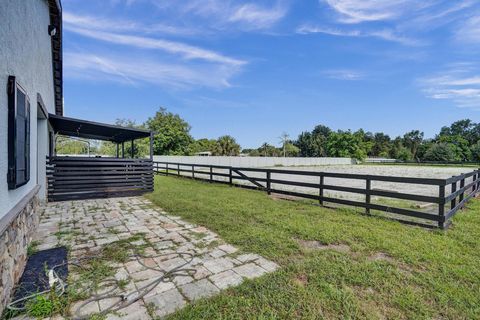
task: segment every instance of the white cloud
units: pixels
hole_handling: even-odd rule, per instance
[[[352,81],[356,81],[361,80],[365,78],[365,75],[361,72],[354,70],[349,70],[343,69],[341,70],[328,70],[323,72],[323,74],[327,77],[331,79],[342,80]]]
[[[451,27],[461,22],[461,27],[456,33],[458,38],[467,42],[476,43],[480,42],[480,22],[478,15],[464,22],[465,16],[480,8],[478,0],[354,0],[318,0],[322,5],[322,25],[327,27],[316,27],[319,23],[311,23],[300,27],[297,31],[303,33],[320,32],[339,36],[362,37],[373,37],[408,45],[424,45],[430,43],[426,39],[429,32],[446,26]],[[450,29],[455,34],[454,29]]]
[[[63,22],[66,28],[73,27],[84,28],[88,27],[88,29],[103,30],[119,32],[124,32],[124,31],[150,34],[152,33],[156,33],[172,35],[193,35],[199,33],[198,28],[196,29],[163,24],[155,24],[147,25],[130,20],[118,19],[113,19],[97,16],[81,15],[66,11],[62,13]]]
[[[244,4],[234,10],[231,15],[228,19],[228,21],[245,23],[255,29],[265,29],[270,27],[286,15],[286,8],[281,6],[277,6],[273,8],[264,8],[259,6],[255,4]]]
[[[417,80],[424,93],[429,97],[433,99],[450,100],[460,107],[468,107],[480,109],[480,69],[472,63],[462,63],[448,66],[443,72]]]
[[[226,68],[221,65],[213,66],[209,64],[201,64],[189,65],[173,63],[170,61],[163,61],[144,59],[136,60],[134,64],[129,57],[124,57],[102,56],[89,53],[81,53],[65,52],[64,67],[66,76],[72,78],[78,78],[96,81],[112,81],[129,85],[139,85],[143,83],[147,83],[169,87],[187,89],[193,86],[199,86],[215,88],[230,87],[229,79],[238,71],[234,68]]]
[[[403,44],[412,46],[421,44],[420,41],[396,34],[393,30],[388,29],[372,30],[360,30],[356,29],[348,30],[342,29],[308,25],[303,25],[297,28],[297,33],[302,34],[319,33],[336,36],[349,37],[370,37]]]
[[[275,1],[271,1],[272,5],[260,5],[254,2],[247,2],[239,3],[239,1],[225,0],[185,0],[181,4],[175,3],[180,11],[206,18],[213,23],[213,27],[223,29],[232,27],[232,25],[239,29],[248,31],[255,30],[263,30],[271,28],[287,14],[288,9],[284,2],[279,0]],[[161,4],[163,9],[166,4]]]
[[[231,86],[229,80],[241,71],[248,61],[230,57],[215,51],[188,44],[184,42],[168,40],[144,35],[132,34],[132,32],[141,33],[153,33],[153,27],[130,21],[108,19],[90,16],[72,14],[67,12],[65,15],[64,28],[67,32],[71,32],[81,36],[100,41],[99,43],[95,42],[93,48],[93,52],[111,52],[112,48],[104,44],[113,44],[127,46],[122,50],[116,50],[115,55],[109,54],[92,54],[68,52],[65,56],[64,63],[67,77],[97,79],[104,81],[112,81],[130,85],[138,85],[142,83],[149,83],[164,86],[180,88],[189,88],[197,86],[216,88],[223,88]],[[176,28],[169,34],[178,34]]]
[[[320,0],[325,2],[334,10],[339,14],[338,21],[344,23],[358,23],[372,21],[378,21],[391,20],[397,18],[406,12],[406,11],[417,10],[429,4],[430,1],[406,0]]]
[[[187,59],[198,59],[216,63],[227,64],[235,66],[240,66],[246,64],[247,61],[231,58],[215,52],[179,42],[140,36],[131,35],[99,31],[74,27],[66,27],[68,31],[74,32],[83,36],[107,42],[140,48],[145,49],[158,49],[173,54],[178,54]]]
[[[455,35],[458,40],[465,43],[480,44],[480,15],[476,15],[471,17],[465,21],[461,23]]]

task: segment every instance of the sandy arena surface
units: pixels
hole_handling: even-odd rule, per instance
[[[356,174],[406,177],[429,178],[445,179],[463,173],[472,172],[475,168],[471,167],[451,167],[429,166],[375,165],[332,165],[330,166],[302,167],[279,167],[273,168],[279,170],[291,170]],[[372,181],[372,189],[386,190],[395,192],[429,196],[438,196],[439,192],[439,188],[435,186],[412,184]],[[330,178],[325,178],[324,183],[330,185],[358,188],[365,188],[365,180]],[[286,174],[272,173],[271,179],[294,181],[312,183],[319,183],[319,177],[315,177]],[[327,190],[324,193],[325,196],[342,198],[363,201],[365,196],[351,193]],[[281,184],[272,184],[272,188],[276,189],[294,191],[305,193],[318,194],[318,189],[293,186],[289,186]],[[265,173],[247,172],[243,173],[252,177],[258,177],[265,178]],[[196,177],[208,179],[208,175],[197,174]],[[243,180],[235,180],[234,183],[240,183],[251,184]],[[373,202],[377,202],[382,199],[378,197],[374,197]],[[215,170],[215,172],[224,173],[229,173],[224,170]],[[228,178],[216,177],[216,180],[226,180]],[[450,194],[450,188],[447,186],[446,194]],[[464,183],[471,182],[471,178]]]

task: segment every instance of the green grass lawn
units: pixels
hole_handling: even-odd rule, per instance
[[[472,199],[467,208],[454,218],[454,224],[448,231],[428,230],[361,214],[349,209],[328,209],[300,201],[274,200],[262,192],[171,177],[155,177],[155,190],[148,198],[171,214],[180,216],[186,220],[205,226],[217,233],[226,241],[246,251],[260,254],[282,266],[278,271],[228,290],[210,299],[200,301],[174,314],[170,319],[405,319],[480,319],[480,201]],[[301,240],[318,241],[324,244],[342,244],[350,247],[350,251],[307,249],[300,245]]]

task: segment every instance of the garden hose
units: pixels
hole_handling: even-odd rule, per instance
[[[171,281],[178,276],[192,276],[197,270],[190,268],[186,268],[192,261],[194,257],[193,254],[186,252],[178,252],[176,253],[168,253],[149,256],[134,254],[127,256],[128,261],[136,261],[144,267],[162,273],[162,275],[155,278],[151,281],[136,290],[126,293],[120,293],[121,289],[119,285],[119,280],[112,278],[107,278],[101,281],[102,284],[111,284],[112,288],[101,294],[91,295],[89,299],[80,304],[76,309],[72,311],[73,320],[87,320],[92,316],[91,314],[83,315],[81,311],[90,303],[99,302],[103,300],[112,299],[118,300],[96,314],[101,315],[117,312],[133,304],[141,299],[161,283]],[[58,275],[56,269],[66,265],[73,265],[81,269],[86,269],[82,266],[82,262],[89,260],[100,259],[101,255],[91,255],[60,264],[54,266],[48,271],[50,284],[54,284],[54,287],[47,290],[30,295],[14,301],[7,305],[7,308],[13,311],[24,311],[26,307],[18,307],[17,305],[23,302],[36,298],[37,296],[49,293],[53,289],[55,293],[59,296],[63,295],[66,291],[67,284]],[[185,262],[178,266],[167,271],[162,269],[148,266],[143,262],[144,259],[164,257],[167,256],[176,256],[184,258]],[[90,288],[80,293],[91,293]]]

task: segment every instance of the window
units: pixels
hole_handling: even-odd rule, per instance
[[[27,183],[30,178],[30,103],[27,95],[25,91],[16,81],[15,76],[10,76],[8,80],[8,172],[7,177],[9,189],[15,189]]]

